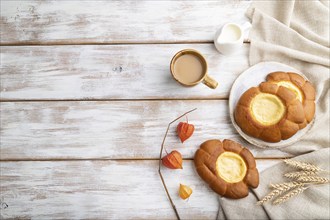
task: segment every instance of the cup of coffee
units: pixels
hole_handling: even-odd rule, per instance
[[[213,89],[217,88],[218,82],[209,76],[207,72],[208,69],[206,61],[202,54],[195,50],[191,49],[185,49],[180,51],[175,54],[171,61],[170,68],[171,73],[174,79],[181,84],[185,86],[192,86],[196,85],[201,82],[202,82],[209,87]]]

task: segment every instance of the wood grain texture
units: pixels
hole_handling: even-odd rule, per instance
[[[231,86],[238,75],[248,68],[248,45],[244,45],[238,53],[228,56],[224,56],[217,52],[213,44],[171,44],[169,45],[134,45],[70,46],[35,46],[1,47],[1,55],[0,96],[1,100],[41,100],[45,99],[52,100],[75,99],[151,99],[224,98],[228,98]],[[195,48],[205,55],[209,65],[209,74],[219,82],[218,88],[213,90],[202,84],[192,87],[183,87],[172,78],[169,68],[171,59],[177,51],[187,48]]]
[[[193,158],[195,152],[201,143],[209,139],[233,139],[248,147],[256,157],[282,157],[288,155],[278,150],[270,150],[254,147],[243,140],[233,128],[228,113],[228,102],[223,100],[187,100],[183,101],[121,101],[57,102],[1,102],[1,138],[0,142],[1,148],[1,159],[13,160],[18,159],[65,159],[69,158],[84,159],[94,158],[129,159],[158,158],[161,145],[168,123],[187,111],[195,108],[199,108],[189,115],[189,122],[195,125],[195,131],[192,137],[182,144],[176,134],[176,124],[172,127],[165,145],[168,151],[179,149],[185,158]],[[184,117],[181,121],[187,121]]]
[[[6,209],[1,209],[1,218],[62,219],[175,219],[174,213],[167,198],[158,173],[158,161],[73,161],[51,162],[47,161],[41,162],[35,161],[31,162],[1,162],[0,173],[1,204]],[[215,219],[218,209],[217,195],[201,180],[195,171],[192,161],[184,161],[182,170],[171,170],[164,168],[162,170],[168,189],[181,217],[185,219]],[[178,195],[178,189],[180,182],[193,187],[193,193],[188,201],[182,201]],[[279,162],[279,160],[257,160],[257,167],[261,171]]]
[[[10,1],[3,0],[1,3],[1,44],[71,44],[102,43],[171,42],[195,42],[212,41],[215,31],[225,23],[234,21],[238,23],[243,23],[248,20],[244,15],[247,8],[251,2],[234,0],[216,1],[103,1],[55,1]]]
[[[181,145],[172,126],[165,145],[168,151],[179,149],[185,158],[191,159],[201,142],[213,138],[229,138],[237,141],[248,147],[257,158],[273,158],[291,156],[278,150],[256,148],[248,144],[236,133],[229,119],[227,101],[214,99],[227,99],[232,84],[236,77],[248,67],[248,45],[244,45],[238,53],[225,57],[216,51],[212,43],[214,32],[225,23],[233,21],[242,24],[247,21],[244,14],[250,2],[236,0],[232,1],[92,1],[13,1],[1,0],[0,27],[1,60],[0,73],[0,102],[0,122],[0,219],[176,219],[157,173],[160,146],[168,123],[181,114],[197,106],[198,110],[189,115],[189,120],[196,128],[193,137]],[[218,209],[217,197],[196,174],[192,160],[184,160],[184,170],[163,170],[166,183],[182,219],[215,219]],[[219,81],[219,87],[214,91],[201,84],[192,88],[183,88],[170,77],[169,64],[174,53],[185,48],[194,48],[203,53],[208,61],[210,75]],[[188,202],[180,200],[176,192],[180,183],[192,186],[194,192]],[[281,160],[256,160],[259,172],[277,163]],[[202,99],[198,100],[176,100],[171,99]],[[46,46],[25,46],[21,45],[50,45]]]

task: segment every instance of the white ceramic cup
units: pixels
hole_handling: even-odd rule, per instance
[[[243,44],[244,35],[243,30],[241,26],[235,23],[226,23],[222,28],[217,31],[215,35],[214,42],[216,49],[221,53],[225,55],[228,55],[233,53],[239,49]]]

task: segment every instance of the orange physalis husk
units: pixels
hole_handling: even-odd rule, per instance
[[[173,151],[162,158],[162,162],[164,166],[169,168],[172,169],[182,169],[182,157],[181,153],[175,150]]]
[[[190,187],[182,184],[180,184],[179,192],[179,196],[183,199],[185,200],[185,199],[189,198],[193,191],[192,190]]]
[[[177,133],[182,143],[186,140],[191,137],[194,131],[194,125],[184,122],[180,122],[177,127]]]

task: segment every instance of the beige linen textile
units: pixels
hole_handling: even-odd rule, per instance
[[[275,61],[289,65],[304,73],[315,86],[317,94],[316,115],[314,125],[307,135],[300,141],[288,147],[282,148],[283,151],[296,155],[303,155],[294,159],[314,163],[329,170],[329,122],[329,87],[330,79],[329,23],[329,1],[254,1],[246,13],[251,20],[252,26],[249,37],[251,42],[249,60],[251,66],[263,61]],[[330,219],[329,202],[329,185],[309,188],[302,194],[282,205],[276,206],[269,204],[262,206],[255,206],[256,201],[266,195],[269,190],[268,183],[279,183],[287,180],[282,176],[288,169],[282,162],[260,173],[260,186],[251,192],[248,197],[240,200],[232,200],[220,197],[220,206],[218,219],[326,219]]]

